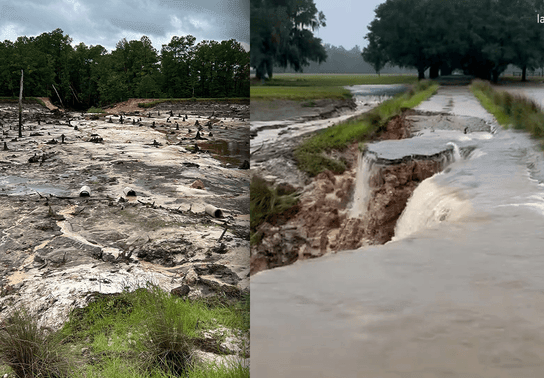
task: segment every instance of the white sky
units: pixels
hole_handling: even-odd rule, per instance
[[[368,44],[364,37],[368,32],[367,27],[374,18],[375,15],[374,10],[380,3],[386,2],[383,0],[343,0],[339,1],[323,0],[314,0],[317,9],[325,14],[327,26],[318,30],[313,34],[317,37],[322,39],[324,43],[328,43],[337,46],[343,46],[346,50],[350,50],[357,45],[362,48]]]

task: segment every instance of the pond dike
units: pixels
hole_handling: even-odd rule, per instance
[[[394,120],[389,124],[403,130],[395,130],[398,140],[384,140],[367,144],[361,151],[355,143],[343,156],[353,167],[340,176],[329,172],[322,172],[302,191],[296,215],[284,224],[265,224],[260,228],[264,236],[260,245],[252,250],[252,274],[262,270],[290,264],[297,261],[370,245],[384,244],[394,238],[396,225],[415,189],[425,180],[445,170],[453,162],[465,159],[477,148],[471,136],[483,134],[491,136],[492,126],[480,118],[433,112],[421,112],[409,111],[402,120]]]

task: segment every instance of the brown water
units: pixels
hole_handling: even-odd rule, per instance
[[[409,230],[398,233],[396,240],[383,245],[342,252],[315,260],[298,262],[293,265],[259,273],[252,277],[251,332],[252,356],[251,377],[378,377],[382,378],[471,377],[544,377],[544,202],[544,167],[542,153],[531,139],[522,133],[511,131],[455,133],[437,130],[429,143],[454,143],[457,147],[470,146],[476,147],[469,155],[452,163],[445,171],[426,180],[416,190],[398,224]],[[420,109],[481,118],[495,128],[494,120],[465,88],[442,88],[435,96],[421,105]]]

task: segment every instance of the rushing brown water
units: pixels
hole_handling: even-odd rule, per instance
[[[542,153],[526,134],[509,130],[467,133],[437,130],[432,134],[424,129],[420,138],[429,137],[428,143],[451,143],[460,148],[471,146],[471,152],[448,166],[446,170],[424,181],[415,191],[397,225],[395,240],[384,245],[344,252],[256,274],[251,281],[252,300],[251,319],[252,377],[367,377],[372,378],[429,377],[544,377],[544,212],[544,166]],[[478,117],[489,123],[492,131],[497,127],[467,88],[442,88],[435,96],[421,105],[420,110],[447,112],[452,115]]]

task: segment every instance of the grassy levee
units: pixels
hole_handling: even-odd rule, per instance
[[[172,378],[182,376],[189,378],[207,377],[212,378],[249,377],[249,368],[242,365],[240,356],[227,365],[201,362],[194,357],[196,348],[219,354],[230,354],[221,345],[227,336],[223,331],[227,329],[249,336],[249,293],[229,299],[222,296],[204,299],[192,300],[177,297],[151,284],[146,285],[135,290],[111,295],[97,294],[87,307],[74,310],[61,330],[51,333],[39,327],[35,319],[20,312],[6,322],[7,326],[0,330],[0,373],[11,373],[18,377],[93,377],[125,377],[138,378],[151,377]],[[212,338],[206,337],[205,332],[212,334]]]
[[[413,75],[364,75],[338,74],[322,75],[300,74],[277,74],[270,80],[264,82],[253,80],[250,89],[251,100],[270,100],[277,99],[301,101],[306,100],[330,98],[337,99],[351,98],[351,92],[343,87],[352,85],[375,84],[411,84],[417,82],[417,76]]]
[[[435,93],[439,86],[431,81],[420,81],[408,91],[384,102],[374,109],[353,120],[327,128],[318,132],[312,137],[305,141],[295,149],[294,155],[300,169],[307,172],[310,176],[314,176],[325,170],[329,170],[335,173],[342,173],[346,168],[345,164],[338,160],[328,157],[325,153],[335,150],[342,150],[354,142],[363,142],[371,135],[383,129],[392,118],[400,114],[406,108],[412,108]]]
[[[514,95],[504,91],[495,90],[489,83],[476,79],[470,87],[472,91],[486,110],[494,115],[500,125],[506,128],[512,127],[516,129],[525,130],[529,132],[534,137],[540,139],[542,146],[544,146],[544,114],[540,106],[532,100],[520,95]]]

